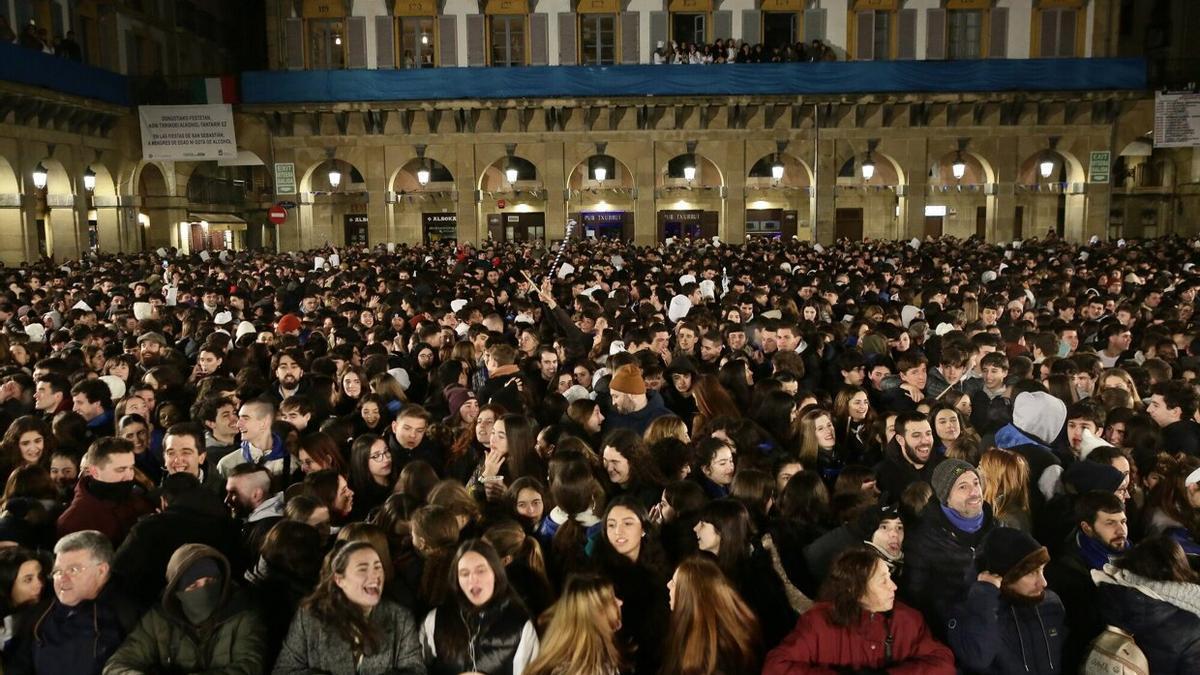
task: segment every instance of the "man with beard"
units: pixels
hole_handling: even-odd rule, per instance
[[[144,333],[138,337],[138,359],[144,371],[160,364],[164,360],[168,346],[166,338],[160,333],[152,331]]]
[[[154,511],[154,507],[146,498],[141,488],[134,481],[134,448],[130,441],[106,436],[92,443],[86,454],[87,474],[78,481],[72,503],[57,519],[57,528],[59,537],[86,530],[96,530],[102,533],[115,545],[119,545],[139,518]]]
[[[964,672],[997,675],[1020,672],[1043,674],[1075,671],[1063,667],[1062,656],[1064,641],[1065,613],[1059,597],[1052,591],[1048,591],[1044,571],[1051,558],[1047,550],[1025,532],[1012,528],[998,527],[985,538],[977,561],[980,572],[961,603],[957,605],[947,626],[948,642],[955,654],[957,664]]]
[[[304,374],[303,358],[298,350],[284,350],[275,355],[272,361],[272,370],[276,378],[276,386],[272,389],[270,394],[276,405],[289,397],[303,393],[303,380]]]
[[[878,489],[889,499],[898,500],[909,484],[922,480],[930,483],[934,470],[943,457],[933,454],[933,433],[928,419],[920,413],[913,411],[898,414],[895,423],[895,441],[885,449],[884,458],[875,468]]]
[[[1087,646],[1105,627],[1099,615],[1096,588],[1091,576],[1091,570],[1100,570],[1114,558],[1126,552],[1130,546],[1125,504],[1122,499],[1111,492],[1097,490],[1086,493],[1077,499],[1074,506],[1076,526],[1067,538],[1046,570],[1046,577],[1050,587],[1059,594],[1066,609],[1066,624],[1069,630],[1064,649],[1063,672],[1075,672],[1085,655]]]
[[[920,522],[913,536],[907,539],[904,547],[906,563],[901,589],[905,598],[924,613],[931,628],[939,638],[944,638],[952,608],[964,598],[976,577],[974,562],[976,550],[995,525],[990,506],[984,502],[981,476],[977,468],[962,460],[947,457],[934,470],[931,483],[936,501],[931,501],[922,512]]]
[[[670,414],[658,393],[647,388],[640,367],[633,363],[620,366],[613,375],[609,384],[611,399],[611,409],[602,411],[605,417],[603,428],[605,434],[615,429],[626,428],[635,431],[640,437],[653,420],[661,416]]]

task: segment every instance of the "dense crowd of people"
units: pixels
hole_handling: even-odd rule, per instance
[[[4,269],[0,320],[0,469],[5,479],[0,521],[0,644],[7,673],[479,673],[515,675],[1114,672],[1192,673],[1200,661],[1200,428],[1196,413],[1200,342],[1196,319],[1200,241],[1172,239],[1075,245],[1053,238],[1000,245],[948,238],[906,242],[680,241],[649,248],[613,241],[573,241],[559,254],[530,242],[183,256],[170,249]]]
[[[652,60],[655,65],[665,64],[698,65],[736,63],[778,63],[836,61],[837,57],[833,49],[822,40],[814,39],[807,45],[803,42],[770,46],[762,43],[750,44],[741,40],[719,38],[710,44],[669,41],[658,41],[652,54]]]

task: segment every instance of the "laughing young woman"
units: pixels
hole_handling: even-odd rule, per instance
[[[304,602],[293,621],[273,672],[277,675],[287,675],[312,672],[353,672],[361,675],[391,673],[424,674],[425,670],[416,624],[408,610],[383,597],[384,575],[383,564],[373,546],[366,542],[355,542],[346,545],[332,555],[325,574],[314,592]]]

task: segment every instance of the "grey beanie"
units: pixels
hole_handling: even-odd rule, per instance
[[[940,504],[945,505],[947,501],[952,488],[960,476],[967,472],[974,472],[983,485],[983,478],[976,467],[961,459],[947,458],[940,462],[935,468],[930,482],[935,496]]]

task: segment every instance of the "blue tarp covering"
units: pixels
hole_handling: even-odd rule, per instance
[[[120,105],[130,105],[128,78],[115,72],[89,66],[61,57],[46,54],[11,44],[0,43],[0,80],[46,88],[59,92]]]
[[[567,96],[576,97],[713,95],[782,95],[854,93],[1115,90],[1146,90],[1146,63],[1141,59],[996,59],[965,61],[838,62],[777,64],[736,64],[701,66],[638,65],[603,67],[443,68],[434,69],[249,72],[241,76],[244,103],[278,103],[455,99],[495,99]]]

